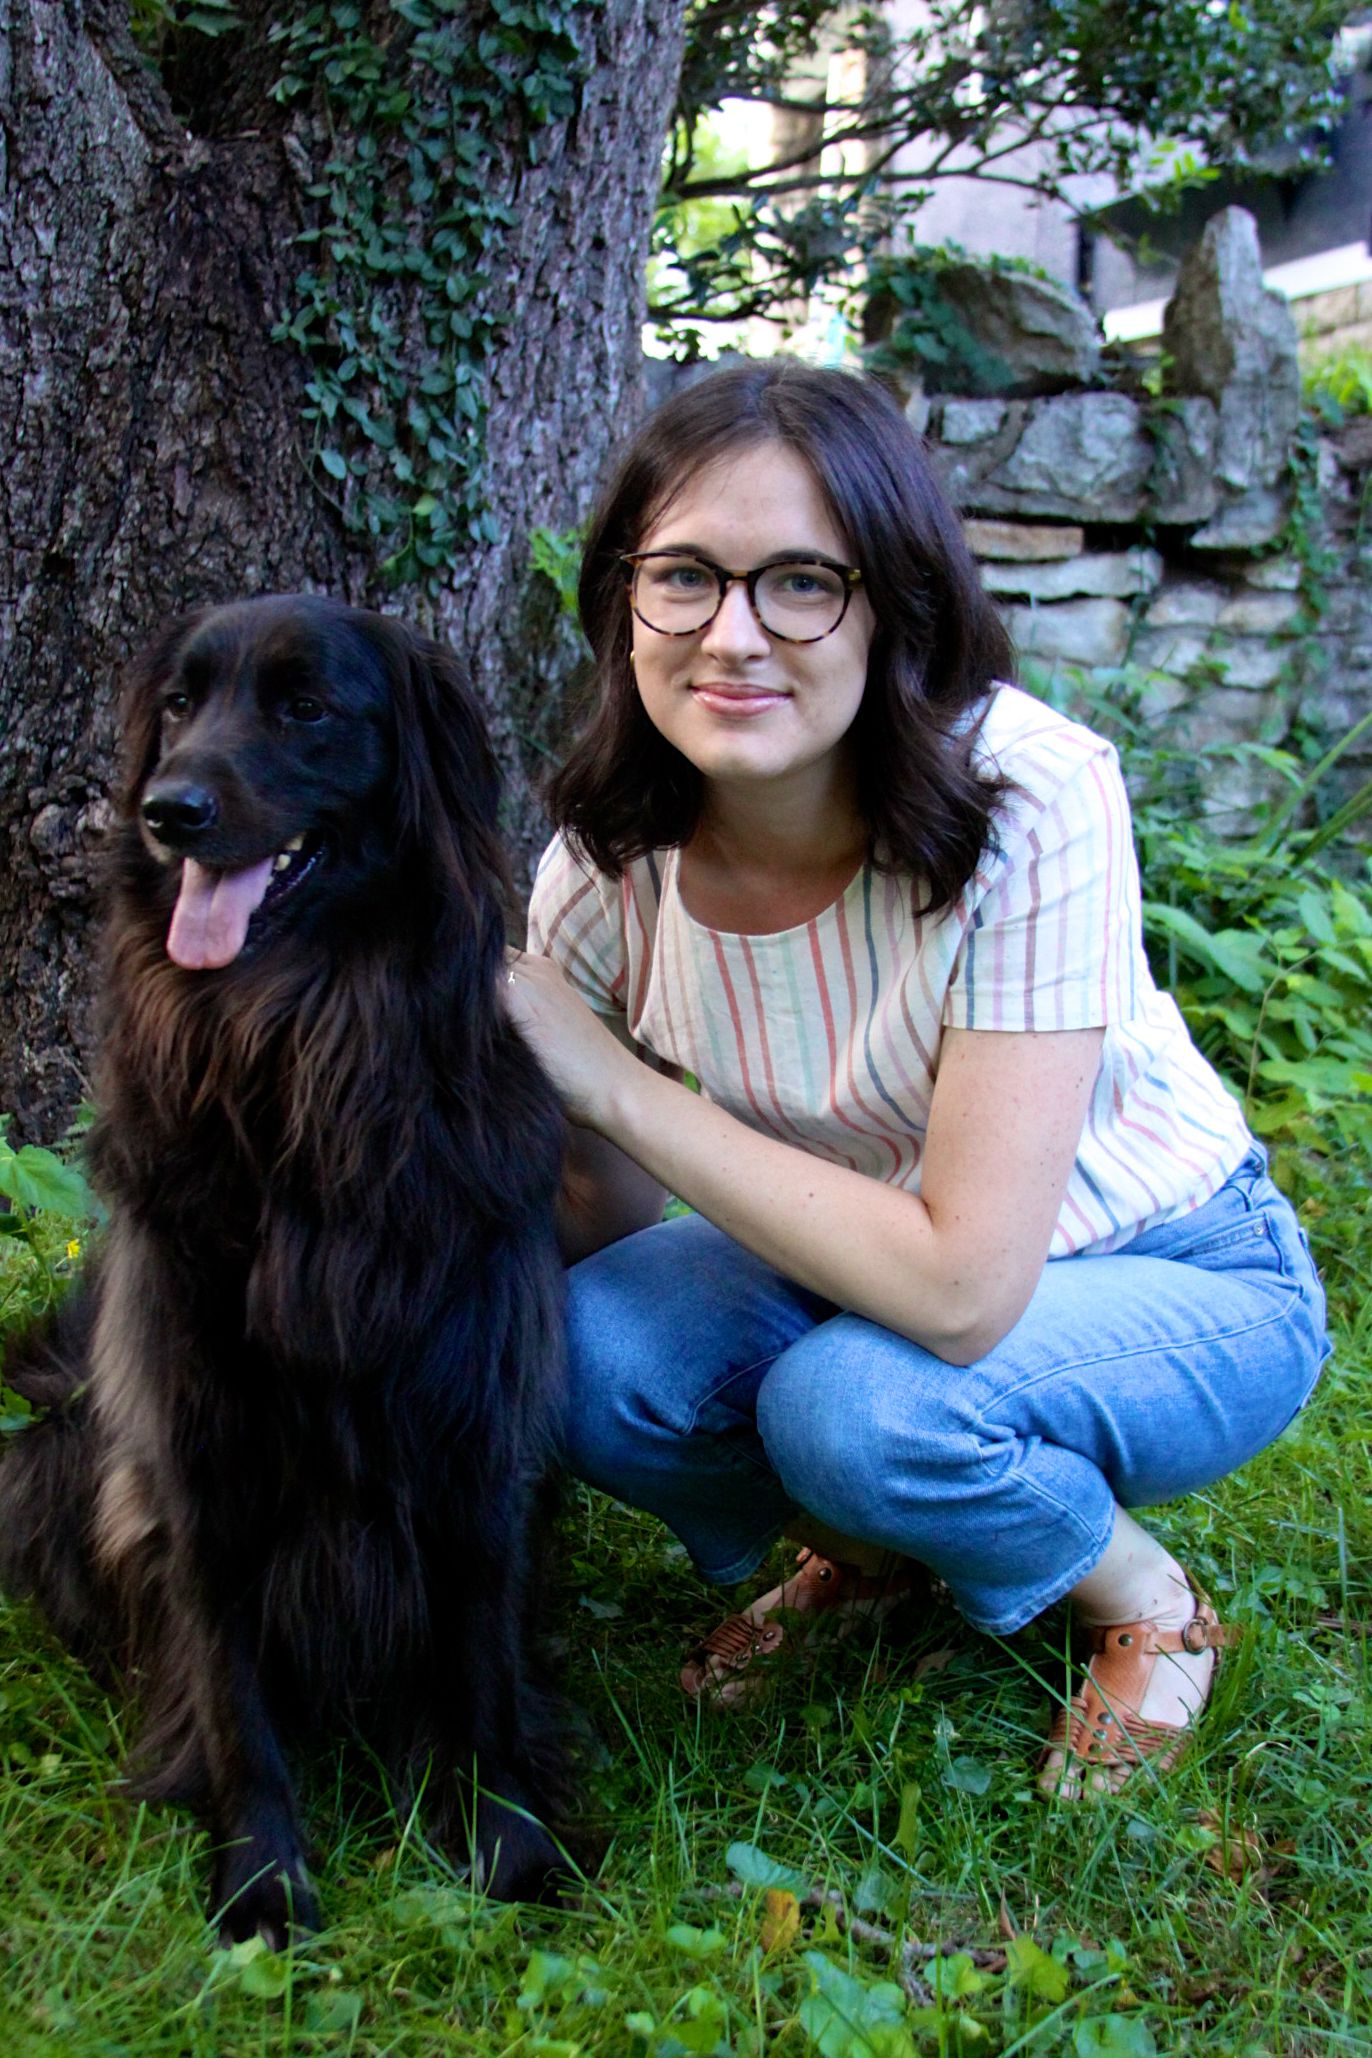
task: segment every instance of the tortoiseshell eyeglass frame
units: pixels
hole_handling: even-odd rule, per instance
[[[738,582],[745,584],[749,606],[763,633],[775,640],[798,645],[815,644],[836,632],[845,618],[853,593],[862,582],[861,570],[814,551],[781,553],[748,570],[729,570],[698,551],[683,548],[620,554],[620,562],[626,567],[630,609],[638,620],[655,634],[674,639],[700,634],[709,627],[722,607],[730,584]],[[795,637],[773,629],[763,620],[758,608],[756,594],[757,582],[764,573],[786,564],[813,564],[840,575],[844,582],[843,602],[837,619],[816,637]],[[688,629],[664,630],[644,616],[634,600],[635,573],[644,562],[659,559],[681,559],[697,564],[715,576],[719,594],[714,608],[704,620]]]

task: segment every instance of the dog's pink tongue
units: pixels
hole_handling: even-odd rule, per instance
[[[228,965],[242,950],[251,916],[262,901],[272,874],[272,857],[258,865],[236,872],[214,872],[188,857],[184,862],[180,890],[167,937],[167,954],[180,967],[191,970],[214,969]]]

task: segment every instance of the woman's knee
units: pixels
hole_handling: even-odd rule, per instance
[[[792,1500],[852,1536],[877,1536],[877,1525],[899,1506],[909,1512],[942,1499],[949,1478],[979,1463],[980,1440],[949,1394],[950,1369],[918,1346],[857,1317],[840,1316],[779,1356],[758,1391],[758,1427],[765,1451]]]

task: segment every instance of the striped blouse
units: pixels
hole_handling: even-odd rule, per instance
[[[1080,1145],[1051,1244],[1050,1257],[1117,1248],[1142,1229],[1200,1205],[1220,1187],[1250,1147],[1240,1109],[1192,1042],[1174,1001],[1154,987],[1142,944],[1139,882],[1127,799],[1114,746],[1017,689],[1001,686],[991,695],[978,753],[1014,783],[998,821],[998,849],[986,852],[956,901],[928,918],[913,914],[911,879],[862,868],[836,903],[803,925],[766,935],[717,932],[694,920],[680,898],[678,850],[647,855],[615,882],[579,860],[558,836],[543,856],[531,901],[529,947],[552,957],[586,1001],[652,1062],[696,1075],[705,1094],[756,1130],[867,1175],[916,1192],[943,1032],[948,1028],[1036,1031],[1105,1027],[1099,1069]]]

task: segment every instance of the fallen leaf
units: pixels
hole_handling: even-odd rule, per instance
[[[1215,1840],[1205,1849],[1204,1862],[1223,1877],[1233,1880],[1241,1880],[1261,1869],[1264,1861],[1264,1848],[1256,1832],[1229,1821],[1226,1825],[1214,1811],[1204,1811],[1198,1818],[1200,1825],[1212,1832]]]
[[[800,1927],[800,1906],[795,1894],[785,1889],[771,1887],[765,1891],[759,1933],[764,1953],[768,1954],[788,1950],[796,1938]]]
[[[1018,1933],[1010,1913],[1004,1892],[1002,1891],[999,1898],[998,1929],[1000,1936],[1007,1941],[1014,1940]]]
[[[948,1648],[934,1651],[926,1654],[918,1660],[913,1670],[912,1681],[917,1682],[925,1676],[944,1670],[958,1654],[955,1648]]]

